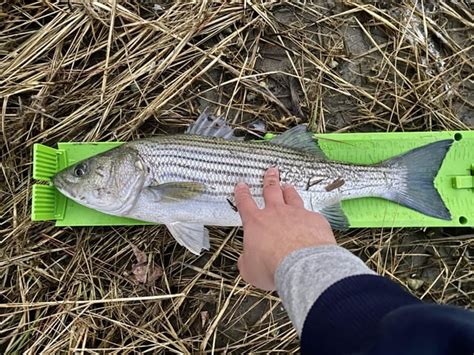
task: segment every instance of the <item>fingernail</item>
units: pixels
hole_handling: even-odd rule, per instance
[[[238,189],[246,188],[248,186],[244,183],[242,182],[238,182],[240,183],[237,183],[235,188]]]
[[[283,183],[282,186],[283,190],[284,189],[292,187],[292,185],[287,183]]]
[[[270,176],[277,175],[278,173],[278,169],[276,167],[272,167],[267,170],[267,175]]]

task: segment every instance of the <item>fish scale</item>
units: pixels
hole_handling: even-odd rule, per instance
[[[137,149],[144,162],[149,166],[154,181],[158,184],[183,181],[192,181],[204,183],[209,187],[203,194],[216,198],[231,197],[236,183],[245,182],[253,189],[253,193],[258,196],[262,195],[261,182],[265,170],[272,166],[279,166],[282,182],[294,185],[301,191],[315,192],[324,190],[325,185],[342,176],[347,183],[345,190],[351,190],[351,181],[372,175],[371,184],[368,188],[374,190],[386,184],[382,171],[388,169],[377,169],[373,167],[359,167],[355,169],[349,164],[322,163],[310,154],[300,152],[266,142],[227,141],[220,139],[199,136],[175,135],[171,141],[168,136],[156,138],[148,142],[135,142],[130,145]],[[308,186],[310,180],[321,180],[321,183]]]

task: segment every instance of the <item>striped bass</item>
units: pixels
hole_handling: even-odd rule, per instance
[[[307,209],[322,213],[335,229],[345,229],[350,225],[340,206],[342,200],[365,197],[378,197],[393,201],[430,216],[442,219],[452,219],[434,185],[434,180],[453,140],[442,140],[412,150],[394,158],[372,165],[357,165],[328,160],[320,149],[311,132],[303,125],[297,126],[267,142],[245,141],[234,136],[233,131],[222,118],[212,119],[204,112],[185,134],[161,136],[130,142],[85,160],[65,169],[54,176],[53,183],[64,195],[83,205],[111,215],[131,217],[140,220],[165,224],[175,239],[198,256],[202,249],[209,249],[208,232],[204,225],[225,226],[241,226],[241,219],[233,203],[233,187],[239,182],[247,183],[259,207],[264,207],[262,184],[263,175],[268,168],[274,166],[279,168],[281,181],[294,186],[301,196]]]

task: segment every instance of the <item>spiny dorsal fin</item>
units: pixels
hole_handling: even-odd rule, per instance
[[[206,188],[204,184],[196,182],[173,182],[169,183],[166,183],[155,186],[151,186],[147,187],[156,196],[159,201],[166,202],[173,202],[191,199],[202,194]]]
[[[234,136],[234,129],[227,124],[225,120],[221,117],[212,117],[207,114],[208,109],[206,108],[199,116],[195,122],[189,126],[185,133],[204,136],[217,137],[223,138],[229,140],[240,140],[244,138]]]
[[[328,159],[324,153],[320,148],[318,144],[316,139],[313,137],[313,133],[307,130],[307,125],[299,125],[294,127],[269,141],[272,142],[271,143],[288,147],[309,153],[314,155],[322,159]]]

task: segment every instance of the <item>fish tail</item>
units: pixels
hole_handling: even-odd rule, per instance
[[[452,140],[441,140],[412,150],[382,163],[384,166],[388,166],[399,172],[405,172],[405,181],[394,191],[390,191],[384,197],[405,206],[429,216],[446,220],[451,220],[451,215],[435,187],[434,182],[443,161],[449,149],[453,142]]]

